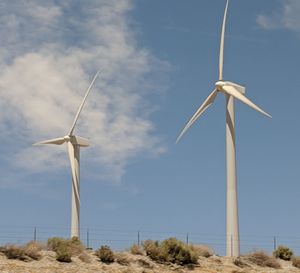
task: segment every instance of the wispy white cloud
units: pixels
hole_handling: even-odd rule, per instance
[[[282,6],[281,10],[273,12],[272,14],[266,15],[258,15],[257,19],[257,23],[262,27],[266,29],[284,28],[293,31],[299,32],[300,30],[300,19],[299,15],[300,11],[300,1],[298,0],[282,0]]]
[[[94,0],[86,1],[70,0],[58,2],[33,0],[23,1],[3,0],[0,5],[0,51],[0,110],[0,142],[7,147],[5,154],[0,155],[0,159],[5,161],[12,168],[18,168],[27,172],[52,172],[66,166],[67,160],[64,147],[31,147],[32,142],[65,135],[69,129],[85,91],[95,71],[101,69],[101,74],[85,106],[76,129],[76,134],[91,139],[92,146],[84,150],[84,164],[97,171],[99,175],[119,182],[130,159],[145,153],[157,155],[165,150],[159,138],[155,136],[155,127],[148,116],[151,111],[146,98],[152,83],[149,75],[154,75],[157,71],[153,68],[158,66],[167,68],[167,64],[157,59],[147,50],[138,46],[134,33],[129,27],[129,18],[128,13],[132,8],[134,3],[130,0]]]

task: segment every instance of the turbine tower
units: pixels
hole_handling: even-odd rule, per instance
[[[89,147],[89,142],[87,139],[74,135],[74,130],[80,114],[87,98],[93,86],[95,81],[99,74],[99,70],[94,77],[90,85],[87,90],[78,110],[72,125],[67,135],[63,137],[42,141],[34,144],[35,145],[46,144],[50,144],[61,145],[65,143],[67,144],[67,148],[71,167],[72,181],[72,190],[71,213],[71,237],[80,237],[80,147]]]
[[[240,255],[239,228],[238,219],[237,189],[236,166],[235,132],[234,98],[241,101],[255,110],[269,117],[272,117],[267,113],[265,112],[248,99],[245,95],[245,87],[229,81],[225,81],[223,77],[224,53],[224,41],[227,13],[229,0],[227,0],[224,15],[221,33],[220,51],[219,60],[219,79],[215,84],[215,88],[199,108],[188,122],[178,137],[176,143],[200,116],[214,101],[218,93],[223,93],[226,98],[226,151],[227,173],[227,194],[226,217],[226,256],[237,257]]]

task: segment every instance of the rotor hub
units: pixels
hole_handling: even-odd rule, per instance
[[[66,136],[64,136],[64,138],[66,141],[70,141],[70,136],[68,135]]]
[[[217,92],[218,91],[222,91],[223,89],[223,85],[224,87],[225,83],[224,81],[217,81],[215,84]]]

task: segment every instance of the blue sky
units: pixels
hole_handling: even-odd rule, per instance
[[[118,0],[64,1],[64,5],[56,1],[31,1],[24,2],[2,1],[0,11],[1,28],[0,55],[0,110],[1,167],[0,190],[0,237],[22,235],[19,241],[26,239],[36,225],[40,239],[55,235],[67,236],[69,232],[71,187],[69,164],[65,147],[31,147],[32,143],[45,139],[62,136],[67,133],[83,95],[96,70],[102,71],[78,122],[76,133],[91,140],[91,147],[81,150],[81,223],[83,238],[88,227],[96,245],[106,242],[119,249],[136,240],[136,233],[140,229],[142,239],[150,238],[159,239],[173,235],[183,239],[188,232],[191,241],[211,244],[219,254],[224,254],[225,238],[225,99],[220,95],[213,105],[176,145],[175,140],[183,126],[212,90],[218,75],[219,36],[225,1],[215,0],[163,0]],[[300,205],[300,155],[298,118],[300,114],[298,105],[300,80],[299,75],[300,20],[298,14],[300,3],[295,0],[261,1],[232,0],[229,7],[225,47],[224,78],[245,85],[247,97],[273,116],[271,120],[236,101],[237,164],[241,245],[244,252],[256,248],[272,249],[273,236],[277,236],[278,243],[288,244],[300,253],[299,219],[296,208]]]

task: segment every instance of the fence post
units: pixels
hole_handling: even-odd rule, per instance
[[[137,243],[139,247],[140,245],[140,231],[138,231],[137,236]]]
[[[277,248],[277,243],[276,236],[274,236],[273,240],[274,248],[274,252]]]
[[[188,246],[189,242],[189,233],[187,233],[186,236],[186,243]]]
[[[34,242],[36,242],[37,238],[37,234],[36,225],[34,228]]]
[[[87,249],[91,248],[89,246],[89,229],[87,229]]]

